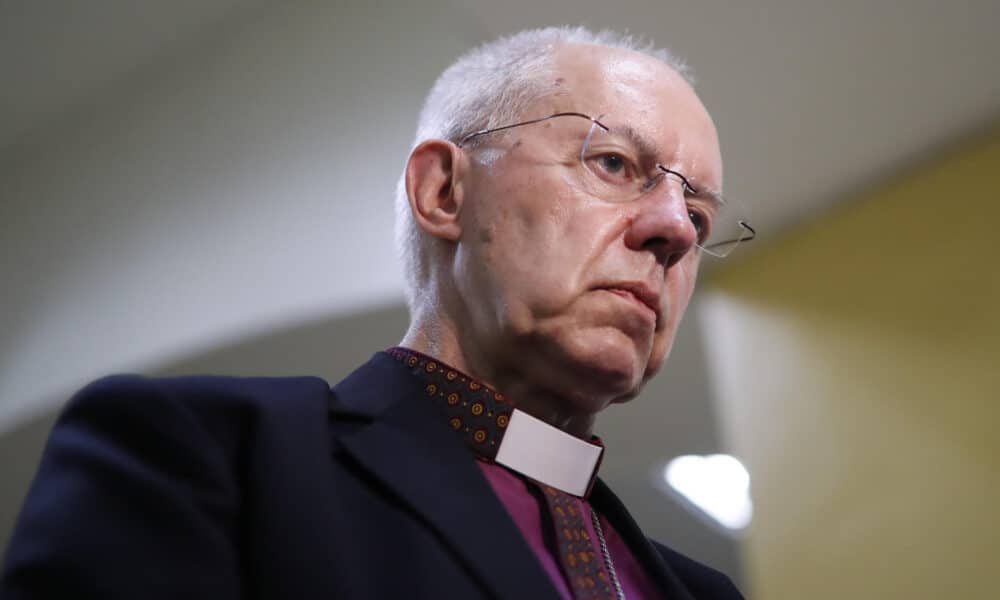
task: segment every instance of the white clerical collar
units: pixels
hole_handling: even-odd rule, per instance
[[[506,427],[495,458],[495,462],[541,483],[579,497],[587,495],[594,480],[604,450],[602,446],[582,440],[515,408]]]

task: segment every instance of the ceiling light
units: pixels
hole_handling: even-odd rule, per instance
[[[670,489],[700,511],[728,530],[741,530],[750,523],[752,516],[752,504],[750,496],[750,475],[739,460],[729,455],[716,454],[707,456],[686,455],[673,458],[664,469],[663,476]]]

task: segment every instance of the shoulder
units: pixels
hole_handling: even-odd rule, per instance
[[[281,494],[289,483],[286,473],[307,479],[301,470],[309,457],[321,456],[327,440],[330,388],[322,379],[310,377],[276,378],[187,377],[156,379],[128,375],[107,377],[85,386],[70,400],[51,433],[10,542],[0,578],[0,597],[66,597],[70,594],[119,598],[238,597],[240,586],[240,537],[245,508],[256,484]]]
[[[266,402],[277,397],[292,399],[329,390],[329,386],[323,379],[316,377],[255,377],[193,376],[154,378],[137,375],[112,375],[95,381],[81,389],[71,400],[68,406],[83,403],[96,403],[103,402],[115,404],[136,399],[157,400],[182,403],[196,408],[200,405],[245,403],[250,404]]]
[[[56,425],[51,442],[69,438],[81,442],[94,438],[115,439],[125,446],[142,446],[159,441],[172,444],[182,440],[217,447],[229,454],[242,444],[251,431],[267,425],[282,427],[281,422],[308,419],[322,422],[328,406],[329,385],[318,377],[241,378],[237,377],[203,376],[152,378],[134,375],[115,375],[100,379],[84,387],[70,399]]]
[[[696,598],[729,599],[738,600],[744,597],[728,576],[719,571],[690,558],[674,550],[655,541],[651,542],[663,558],[680,578]]]
[[[64,415],[72,415],[78,412],[112,410],[126,413],[147,411],[170,406],[175,410],[207,415],[218,412],[237,413],[250,410],[291,409],[311,401],[326,400],[330,387],[323,379],[316,377],[251,377],[195,376],[153,378],[136,375],[113,375],[95,381],[84,387],[72,397],[65,408]]]

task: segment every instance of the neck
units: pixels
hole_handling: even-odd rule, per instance
[[[511,364],[501,358],[503,354],[489,352],[486,344],[462,343],[456,327],[450,322],[445,322],[435,316],[415,314],[410,326],[400,345],[433,357],[479,380],[484,384],[502,393],[519,409],[576,437],[587,440],[591,437],[596,420],[596,414],[575,414],[567,409],[572,405],[564,394],[560,394],[530,375],[515,363]]]

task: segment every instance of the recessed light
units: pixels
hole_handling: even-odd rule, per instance
[[[742,530],[750,523],[752,516],[752,502],[750,496],[750,476],[743,464],[733,456],[722,454],[715,454],[706,456],[688,455],[676,457],[667,464],[663,472],[664,479],[671,490],[723,527],[730,530]]]

